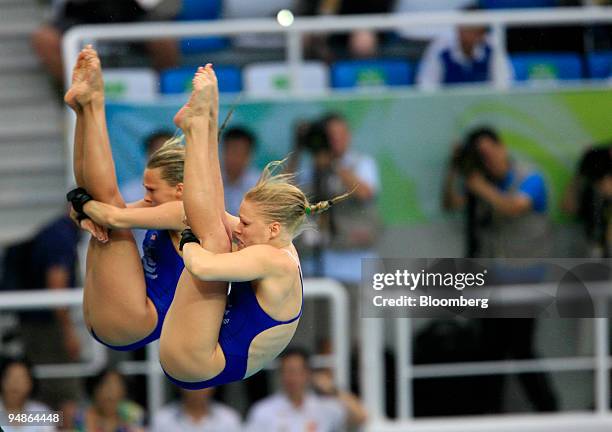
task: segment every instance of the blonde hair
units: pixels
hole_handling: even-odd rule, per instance
[[[271,162],[266,165],[256,185],[247,192],[244,199],[257,204],[259,210],[267,222],[278,221],[294,238],[301,233],[301,228],[305,225],[307,216],[319,214],[325,212],[333,205],[349,197],[354,190],[328,200],[311,204],[302,190],[293,184],[295,175],[286,173],[276,173],[277,169],[283,165],[286,159]]]
[[[177,135],[167,141],[156,151],[152,154],[147,163],[146,167],[150,169],[161,168],[161,176],[169,185],[174,186],[183,182],[183,178],[185,155],[184,139],[183,135]]]

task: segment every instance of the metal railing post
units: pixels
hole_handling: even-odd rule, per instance
[[[507,55],[506,38],[506,29],[504,23],[497,23],[493,25],[492,32],[494,63],[493,65],[494,69],[494,85],[497,90],[505,90],[509,86],[510,78],[508,74],[506,61]]]
[[[610,361],[609,322],[607,316],[608,305],[607,305],[608,299],[599,295],[595,305],[597,318],[592,319],[594,323],[595,345],[595,405],[597,413],[601,415],[605,415],[609,413],[610,395],[610,384],[609,380],[610,376]]]
[[[360,319],[361,325],[361,337],[360,351],[361,359],[360,378],[362,389],[362,397],[365,404],[368,408],[371,421],[380,421],[385,417],[383,408],[384,394],[383,388],[384,381],[382,372],[384,368],[383,354],[384,352],[384,335],[383,328],[384,320],[381,318],[362,318]]]
[[[396,365],[396,374],[398,378],[397,387],[398,385],[397,410],[399,419],[413,419],[413,378],[412,339],[411,335],[412,329],[410,318],[396,318],[396,357],[395,361]]]
[[[147,378],[147,402],[149,413],[157,413],[165,401],[165,398],[163,392],[164,386],[161,367],[158,360],[159,344],[157,340],[156,342],[148,344],[146,348]]]
[[[300,91],[302,87],[301,84],[302,74],[301,72],[303,60],[303,51],[302,34],[299,30],[291,29],[287,33],[287,57],[289,72],[290,90],[293,95],[297,95]]]

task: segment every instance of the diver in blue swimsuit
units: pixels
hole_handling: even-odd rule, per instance
[[[310,204],[301,190],[290,182],[292,176],[274,173],[281,163],[273,162],[266,166],[257,184],[244,196],[238,218],[225,213],[218,154],[217,134],[218,112],[218,91],[215,73],[211,64],[198,69],[193,81],[193,89],[190,99],[175,117],[175,124],[182,129],[186,140],[186,152],[183,201],[188,223],[192,229],[183,231],[181,243],[186,271],[181,276],[174,300],[166,316],[160,340],[160,361],[165,372],[171,381],[185,388],[196,389],[216,386],[248,377],[260,370],[282,352],[294,335],[302,310],[303,289],[299,260],[291,240],[300,233],[308,215],[320,213],[350,194],[345,194],[328,201]]]
[[[92,335],[97,341],[110,348],[119,351],[130,351],[140,348],[153,341],[159,339],[163,323],[167,312],[173,299],[177,283],[184,267],[182,258],[178,253],[168,231],[164,230],[148,230],[143,241],[143,251],[142,264],[144,270],[147,296],[154,305],[157,313],[157,324],[151,333],[139,341],[123,346],[110,345],[97,337],[93,328],[90,329]]]
[[[186,382],[177,380],[166,374],[170,381],[184,388],[193,390],[217,386],[229,382],[241,380],[245,377],[247,370],[248,357],[250,344],[257,335],[276,326],[295,323],[302,316],[302,305],[297,316],[285,321],[276,320],[263,310],[258,301],[250,282],[235,282],[230,285],[230,291],[219,335],[219,344],[224,354],[226,361],[226,366],[220,374],[211,379],[198,382]],[[300,270],[300,282],[302,286],[302,298],[303,296],[303,283]],[[293,260],[298,260],[287,251]]]
[[[184,212],[182,203],[185,150],[177,138],[165,143],[149,160],[143,176],[143,182],[146,192],[143,200],[127,205],[119,192],[106,125],[104,106],[104,89],[99,58],[90,45],[80,53],[73,71],[71,87],[65,97],[66,103],[75,111],[77,119],[74,141],[74,173],[78,188],[67,195],[73,206],[73,216],[82,228],[93,234],[88,250],[83,303],[84,319],[93,336],[106,345],[119,350],[135,349],[159,338],[167,310],[173,300],[177,283],[184,266],[178,251],[179,233],[184,227]],[[145,256],[142,262],[130,228],[149,229],[145,242]]]

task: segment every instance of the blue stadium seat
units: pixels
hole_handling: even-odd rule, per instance
[[[337,88],[367,87],[386,86],[404,86],[412,84],[413,80],[413,68],[409,62],[400,60],[355,60],[353,61],[341,61],[337,62],[331,66],[331,75],[332,87]]]
[[[557,0],[480,0],[480,6],[485,9],[500,9],[523,8],[537,8],[552,7],[557,6]]]
[[[222,4],[222,0],[183,0],[181,11],[177,18],[180,21],[211,20],[215,20],[221,18]],[[203,52],[225,49],[229,46],[229,40],[224,37],[208,37],[204,38],[188,38],[182,39],[180,44],[181,50],[184,54],[195,54]]]
[[[583,78],[583,71],[581,58],[578,54],[570,53],[531,53],[529,54],[520,54],[511,56],[511,60],[515,75],[516,81],[539,80],[570,80]]]
[[[222,0],[182,0],[182,8],[177,19],[182,20],[211,20],[220,18],[222,7]]]
[[[170,69],[161,72],[160,77],[160,86],[162,94],[179,94],[191,91],[191,86],[196,67],[184,67],[180,68]],[[234,66],[221,66],[215,65],[215,71],[218,79],[220,92],[226,92],[231,93],[240,92],[242,88],[241,72],[239,68]]]
[[[597,52],[589,54],[587,59],[590,73],[590,78],[599,79],[604,79],[612,77],[612,51],[608,51],[604,52]]]

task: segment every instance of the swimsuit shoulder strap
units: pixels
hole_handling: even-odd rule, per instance
[[[286,249],[281,249],[285,252],[295,261],[298,266],[299,268],[300,266],[300,264],[298,260],[290,251]]]

